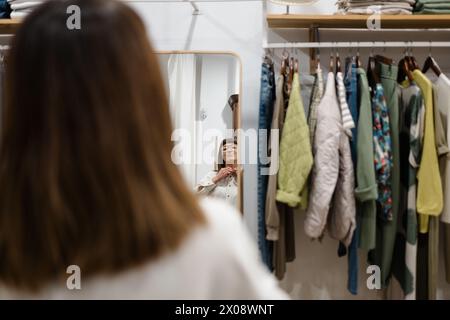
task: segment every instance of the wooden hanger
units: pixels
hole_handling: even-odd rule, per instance
[[[368,70],[367,72],[369,83],[372,86],[370,87],[374,87],[376,84],[381,83],[380,79],[376,71],[376,63],[375,58],[373,55],[373,51],[371,51],[370,54],[368,64]]]
[[[280,73],[281,75],[285,75],[287,70],[286,71],[286,66],[287,64],[285,59],[282,59],[281,64]]]
[[[334,74],[334,63],[333,50],[332,48],[330,53],[329,68],[329,72],[333,72]]]
[[[294,69],[295,65],[294,67],[295,61],[293,57],[292,56],[289,60],[289,83],[292,83],[295,70]]]
[[[425,73],[431,68],[432,71],[438,76],[442,75],[440,74],[442,73],[440,68],[432,56],[428,56],[424,64],[424,66],[422,70],[423,73]]]
[[[272,57],[270,57],[270,56],[266,54],[267,55],[264,55],[263,59],[265,64],[267,64],[272,65],[273,63]]]
[[[409,81],[413,81],[413,77],[408,65],[408,63],[406,59],[406,57],[405,57],[401,59],[398,65],[399,70],[397,78],[397,82],[399,83],[403,82],[407,77]]]
[[[375,60],[384,64],[390,65],[393,64],[393,60],[389,58],[379,55],[376,55],[375,58]]]
[[[286,76],[288,71],[289,59],[289,54],[287,50],[285,49],[284,48],[282,55],[281,65],[280,72],[281,75],[285,75]]]
[[[398,83],[402,83],[407,77],[409,81],[412,81],[413,79],[412,73],[410,69],[408,59],[407,52],[407,48],[405,48],[405,50],[403,54],[403,58],[399,61],[398,66],[398,70],[397,81]]]
[[[409,68],[411,71],[415,70],[420,69],[420,68],[415,57],[414,57],[411,46],[409,49],[409,53],[408,57],[409,61]]]
[[[413,56],[411,56],[412,62],[414,68],[413,70],[419,69],[420,71],[420,66],[419,66],[417,61],[415,57]]]
[[[340,52],[336,51],[336,72],[342,72],[341,66],[341,62],[340,58],[339,53]]]
[[[431,68],[432,71],[438,76],[440,76],[442,72],[439,66],[436,62],[431,53],[431,41],[430,43],[430,51],[428,56],[426,60],[422,69],[422,72],[425,73]]]

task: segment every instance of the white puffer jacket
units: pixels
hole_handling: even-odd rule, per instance
[[[313,148],[314,164],[312,174],[312,185],[304,228],[307,235],[313,238],[321,237],[326,226],[331,237],[341,241],[347,246],[350,244],[356,225],[355,219],[356,213],[354,191],[354,173],[349,140],[343,128],[341,114],[336,94],[335,78],[333,73],[329,73],[325,93],[317,109],[317,123]]]

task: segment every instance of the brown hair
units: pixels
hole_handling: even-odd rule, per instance
[[[237,137],[235,137],[231,139],[223,139],[221,143],[220,147],[218,151],[217,162],[215,167],[215,171],[219,171],[226,166],[225,160],[223,156],[223,149],[225,145],[225,144],[232,143],[237,146]]]
[[[148,261],[176,248],[193,227],[206,221],[194,196],[182,182],[182,176],[171,160],[172,145],[170,138],[172,130],[167,99],[157,59],[149,43],[143,22],[133,10],[119,1],[107,0],[78,0],[66,1],[50,0],[38,8],[26,19],[14,38],[7,65],[6,102],[2,120],[0,155],[0,282],[15,289],[38,290],[51,281],[67,279],[66,268],[73,263],[81,268],[83,278],[100,273],[115,273]],[[67,7],[74,4],[81,8],[81,30],[70,30],[66,27]]]

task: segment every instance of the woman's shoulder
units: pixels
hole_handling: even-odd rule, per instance
[[[209,197],[205,197],[200,200],[200,205],[208,223],[209,228],[213,228],[218,227],[222,229],[235,226],[237,224],[241,224],[243,219],[242,215],[238,211],[238,210],[229,204],[222,200]]]
[[[262,266],[259,260],[256,247],[246,229],[241,214],[233,207],[219,200],[206,198],[199,201],[201,208],[206,218],[206,223],[194,228],[182,243],[179,248],[154,261],[149,262],[116,275],[101,275],[81,281],[83,290],[70,291],[59,285],[51,285],[38,296],[27,296],[0,288],[0,298],[63,299],[215,299],[283,299],[288,297],[279,290],[275,281]]]
[[[244,221],[243,215],[234,207],[228,203],[220,199],[212,197],[202,197],[200,200],[200,207],[206,219],[206,224],[194,229],[189,238],[202,238],[208,241],[211,246],[215,246],[222,251],[227,251],[227,249],[233,249],[235,243],[248,241],[249,236],[248,231]]]

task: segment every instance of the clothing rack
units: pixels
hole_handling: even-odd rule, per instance
[[[402,47],[408,48],[417,47],[423,47],[427,48],[438,47],[450,47],[450,41],[371,41],[369,42],[300,42],[270,43],[265,43],[263,46],[264,49],[276,49],[299,48],[360,48],[383,47],[401,48]]]

